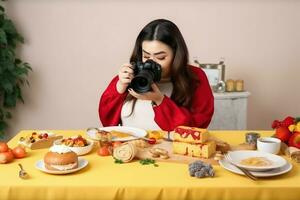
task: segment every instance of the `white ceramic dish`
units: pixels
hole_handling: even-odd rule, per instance
[[[147,134],[147,132],[145,130],[137,128],[132,127],[120,126],[111,126],[107,127],[102,127],[97,129],[107,131],[114,131],[112,130],[118,131],[132,135],[133,136],[119,138],[115,137],[112,138],[112,141],[124,141],[133,140],[141,137],[145,137]],[[86,132],[88,136],[89,137],[94,140],[98,140],[98,138],[96,136],[97,130],[95,129],[90,129]]]
[[[258,177],[269,177],[276,176],[287,173],[288,172],[292,169],[292,166],[288,161],[284,166],[270,170],[266,171],[256,171],[250,172],[254,175]],[[219,160],[219,165],[227,170],[237,174],[244,175],[245,175],[243,172],[236,167],[232,165],[228,162],[225,160]]]
[[[62,171],[49,170],[45,168],[45,165],[43,160],[38,160],[35,165],[35,166],[37,169],[46,173],[59,175],[64,174],[66,174],[73,173],[82,169],[88,165],[88,161],[83,158],[78,158],[78,167],[74,169]]]
[[[53,144],[54,145],[62,145],[67,147],[74,152],[79,156],[81,156],[87,154],[92,150],[94,145],[94,141],[87,139],[86,139],[88,144],[87,146],[81,147],[73,147],[67,146],[63,144],[61,144],[61,140],[63,139],[58,139],[60,140],[56,140]]]
[[[281,144],[281,140],[277,138],[271,137],[264,137],[262,138],[258,138],[257,141],[257,148],[260,152],[261,151],[274,154],[278,154],[280,151]]]
[[[245,150],[243,151],[234,151],[228,152],[229,157],[232,159],[233,163],[239,166],[249,170],[252,171],[264,171],[271,170],[277,168],[283,167],[287,162],[285,159],[279,156],[273,154],[260,151],[251,151]],[[270,165],[264,166],[258,166],[244,165],[240,163],[242,159],[243,160],[248,158],[252,158],[250,157],[262,157],[270,161],[271,161]]]

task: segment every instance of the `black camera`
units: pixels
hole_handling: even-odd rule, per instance
[[[135,77],[131,80],[130,86],[135,92],[140,93],[144,93],[150,91],[151,91],[151,84],[154,82],[159,82],[161,78],[161,74],[162,68],[161,70],[161,65],[152,60],[147,60],[147,61],[143,63],[141,62],[133,63],[133,68]]]

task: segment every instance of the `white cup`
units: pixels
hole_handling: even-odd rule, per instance
[[[277,138],[271,137],[262,137],[257,139],[257,150],[265,152],[274,154],[278,154],[280,150],[281,144],[281,140]]]

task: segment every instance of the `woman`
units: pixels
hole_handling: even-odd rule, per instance
[[[138,127],[148,130],[156,130],[160,129],[170,131],[176,127],[182,125],[206,128],[210,123],[214,110],[214,101],[211,89],[205,74],[200,68],[188,65],[188,51],[184,40],[178,28],[173,22],[163,19],[159,19],[151,22],[144,27],[137,37],[130,62],[145,62],[150,59],[161,65],[162,70],[161,79],[158,83],[151,83],[152,90],[144,93],[138,93],[129,87],[134,75],[133,65],[128,63],[123,65],[119,71],[118,76],[114,77],[109,85],[102,95],[99,104],[99,115],[103,126],[109,126],[118,125]]]

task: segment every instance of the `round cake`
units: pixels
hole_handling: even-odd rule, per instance
[[[53,146],[51,147],[49,153],[48,151],[44,157],[45,168],[49,170],[63,171],[68,170],[74,169],[78,167],[78,158],[77,154],[72,151],[68,148],[68,147],[60,145],[58,146]]]

